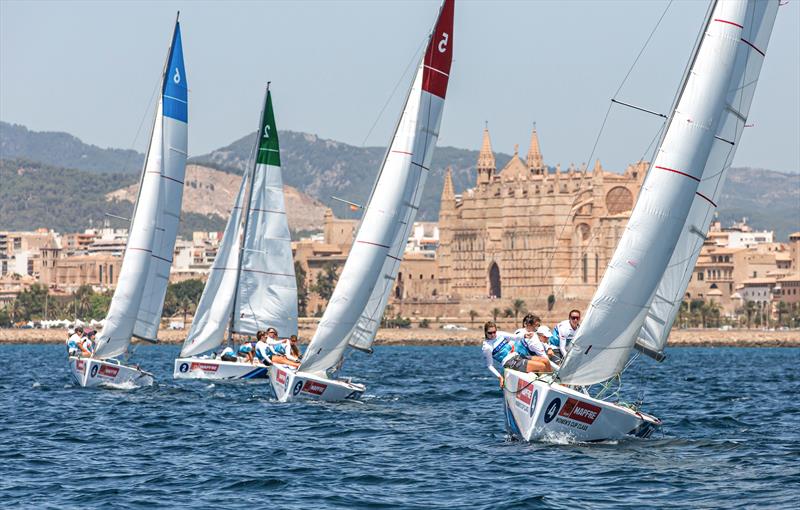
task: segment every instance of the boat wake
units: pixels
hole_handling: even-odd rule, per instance
[[[131,381],[125,381],[120,383],[106,382],[99,385],[101,387],[108,389],[124,391],[129,391],[145,387],[149,387],[153,385],[153,380],[148,377],[144,384]]]

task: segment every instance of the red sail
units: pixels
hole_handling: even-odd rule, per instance
[[[452,59],[453,33],[454,0],[445,0],[435,26],[424,57],[424,67],[422,89],[444,99],[446,94]]]

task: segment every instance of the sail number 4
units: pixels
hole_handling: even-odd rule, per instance
[[[448,33],[442,33],[442,38],[439,43],[438,46],[438,51],[441,53],[445,53],[446,49],[448,43],[449,35]]]

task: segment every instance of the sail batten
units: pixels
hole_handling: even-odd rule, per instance
[[[418,66],[401,115],[376,180],[349,255],[330,300],[299,370],[314,373],[323,373],[339,366],[347,347],[369,352],[385,309],[421,198],[437,139],[452,60],[453,0],[445,0],[429,39],[426,51]]]
[[[724,150],[728,166],[734,147],[714,142],[725,122],[730,93],[739,86],[741,70],[738,64],[741,54],[743,32],[753,12],[761,8],[755,0],[720,0],[714,4],[701,41],[696,51],[654,161],[643,185],[628,224],[577,334],[573,346],[557,374],[561,383],[586,385],[605,381],[621,371],[642,330],[659,326],[653,321],[647,322],[648,313],[654,313],[671,326],[672,320],[655,311],[660,303],[654,301],[655,294],[675,295],[660,288],[665,274],[673,270],[680,274],[671,284],[679,286],[688,269],[675,260],[690,259],[681,249],[681,240],[685,238],[690,254],[702,244],[699,237],[686,235],[696,223],[707,228],[710,204],[699,193],[715,202],[721,183],[718,177],[724,167],[714,169],[717,175],[714,179],[706,179],[706,170],[718,151]],[[691,211],[699,207],[707,208],[695,216]],[[669,328],[663,328],[665,339]],[[661,351],[644,345],[650,351]]]

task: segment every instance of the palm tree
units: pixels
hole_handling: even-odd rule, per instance
[[[783,319],[784,315],[789,314],[791,309],[788,303],[784,301],[779,301],[776,308],[776,312],[778,317],[778,325],[783,327]]]
[[[471,309],[469,312],[469,314],[470,320],[472,325],[474,325],[474,321],[477,316],[478,316],[478,312],[475,312],[477,311]]]
[[[525,301],[520,299],[515,299],[512,304],[513,312],[515,320],[518,319],[518,314],[527,312]]]
[[[501,314],[501,310],[500,309],[495,307],[491,310],[492,318],[493,316],[493,321],[497,322],[497,317]]]

